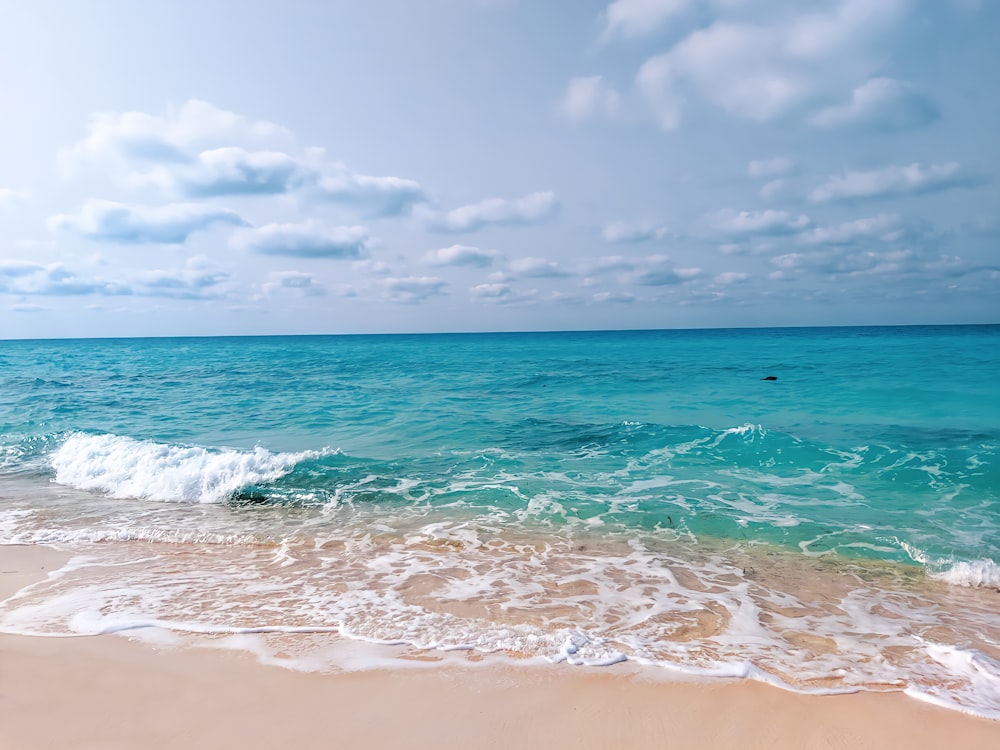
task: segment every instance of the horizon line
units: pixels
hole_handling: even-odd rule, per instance
[[[486,335],[535,335],[558,334],[680,332],[703,331],[744,331],[827,329],[923,328],[947,328],[1000,326],[1000,322],[986,323],[979,322],[971,323],[840,324],[804,325],[720,326],[665,328],[554,329],[526,330],[497,330],[374,332],[306,333],[182,334],[105,336],[0,337],[0,342],[123,340],[219,339],[224,338],[301,338],[383,336],[463,336]]]

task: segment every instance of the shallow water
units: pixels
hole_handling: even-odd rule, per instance
[[[270,649],[310,668],[337,668],[337,657],[320,657],[329,638],[396,644],[401,652],[460,649],[594,665],[626,661],[696,674],[748,676],[806,690],[894,689],[987,716],[1000,717],[1000,388],[1000,326],[913,328],[0,342],[0,543],[57,543],[75,555],[68,568],[0,605],[0,630],[58,635],[156,628],[208,634],[258,633]]]

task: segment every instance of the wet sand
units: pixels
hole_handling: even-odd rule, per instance
[[[0,749],[40,748],[300,748],[732,748],[1000,748],[1000,724],[918,702],[899,693],[806,696],[747,681],[665,682],[652,680],[629,668],[519,667],[492,663],[461,668],[448,664],[416,669],[384,669],[326,674],[294,672],[257,663],[250,654],[202,648],[163,648],[117,636],[49,638],[0,635]],[[0,600],[59,565],[65,559],[59,552],[39,547],[0,546]]]

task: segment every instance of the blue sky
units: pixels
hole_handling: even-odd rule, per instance
[[[3,3],[0,52],[0,337],[390,332],[1000,322],[1000,3],[982,0],[437,0],[92,2]]]

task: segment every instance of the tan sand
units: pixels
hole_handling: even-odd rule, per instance
[[[570,667],[452,666],[329,674],[297,673],[256,663],[250,655],[209,649],[161,649],[121,637],[39,638],[0,635],[0,749],[45,748],[131,749],[143,748],[286,748],[300,750],[315,748],[696,748],[941,748],[969,750],[1000,748],[1000,724],[923,704],[898,693],[833,696],[802,696],[759,684],[738,682],[666,683],[643,679],[627,669],[584,670]],[[0,599],[41,576],[65,558],[41,547],[0,547]]]

